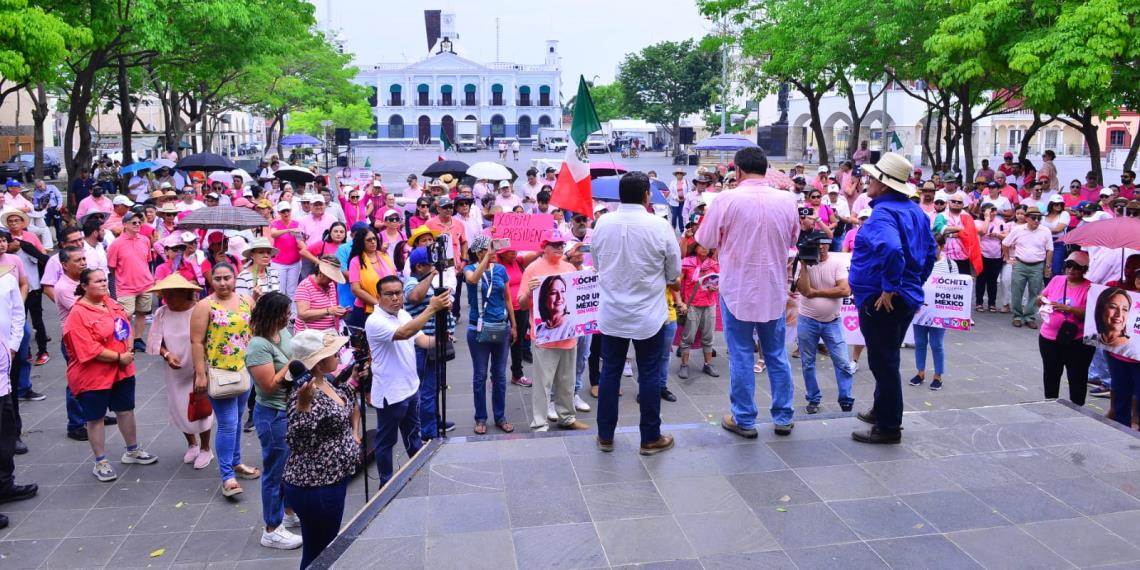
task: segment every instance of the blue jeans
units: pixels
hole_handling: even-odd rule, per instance
[[[1111,397],[1113,409],[1112,419],[1130,428],[1132,419],[1132,403],[1134,397],[1140,397],[1140,363],[1126,362],[1113,357],[1108,357],[1108,367],[1112,375],[1112,392]]]
[[[574,394],[578,394],[582,386],[582,377],[586,370],[590,354],[590,346],[593,335],[585,335],[578,337],[576,366],[575,371],[575,381]]]
[[[263,520],[266,526],[272,528],[279,526],[282,522],[285,506],[283,480],[284,469],[290,451],[286,441],[287,423],[287,412],[268,407],[258,403],[254,406],[253,419],[262,449],[262,475],[260,479]]]
[[[67,416],[67,429],[68,433],[74,432],[86,426],[82,414],[81,407],[65,382],[65,405]],[[69,361],[69,355],[64,344],[61,341],[61,353],[66,365]]]
[[[874,403],[872,409],[878,431],[892,435],[900,432],[903,413],[903,401],[900,370],[900,347],[915,311],[897,298],[893,311],[877,310],[873,307],[877,297],[867,299],[859,309],[860,329],[865,339],[869,367],[875,379]]]
[[[758,414],[755,398],[754,348],[753,333],[758,336],[765,361],[772,395],[771,414],[776,425],[787,425],[793,423],[794,413],[793,404],[794,392],[792,375],[785,344],[785,318],[782,314],[776,319],[764,322],[739,321],[727,307],[722,296],[721,303],[724,326],[724,335],[729,355],[730,385],[730,410],[737,425],[746,429],[754,428]]]
[[[662,390],[667,389],[667,381],[669,374],[669,364],[672,354],[672,344],[675,337],[678,325],[675,320],[666,322],[663,328],[663,344],[660,375],[660,385]]]
[[[393,476],[393,455],[392,451],[397,440],[397,430],[402,437],[404,447],[410,459],[422,446],[419,413],[419,398],[415,394],[400,402],[387,403],[383,409],[376,409],[377,422],[375,458],[380,479],[380,486],[383,487]]]
[[[915,334],[915,362],[916,370],[920,372],[925,371],[927,345],[931,350],[935,376],[941,377],[944,371],[944,345],[945,329],[926,326],[915,324],[914,328]]]
[[[478,342],[478,333],[470,326],[467,332],[467,342],[472,361],[473,371],[473,390],[475,417],[475,422],[487,422],[486,393],[488,367],[490,363],[491,391],[492,407],[495,424],[505,421],[505,407],[507,376],[507,367],[509,363],[509,337],[497,344]]]
[[[683,205],[674,206],[670,205],[670,219],[672,227],[679,232],[684,232],[685,221],[683,215]]]
[[[346,478],[337,483],[318,487],[300,487],[285,482],[285,498],[299,517],[301,524],[301,534],[303,542],[300,566],[302,570],[309,566],[326,547],[331,543],[338,533],[343,515],[347,485],[350,478]]]
[[[1097,380],[1105,387],[1111,387],[1112,383],[1111,378],[1111,372],[1108,365],[1108,360],[1107,353],[1102,349],[1097,348],[1089,370],[1089,377],[1090,381]]]
[[[437,419],[437,382],[435,374],[435,363],[427,359],[428,351],[417,346],[415,350],[417,371],[420,381],[419,394],[419,407],[421,432],[423,440],[434,439],[438,438]]]
[[[853,379],[847,347],[842,335],[841,322],[838,318],[828,322],[822,322],[800,314],[797,319],[797,329],[802,372],[806,391],[806,398],[809,403],[819,404],[822,396],[816,377],[815,366],[819,340],[822,339],[830,354],[835,371],[839,394],[837,402],[846,407],[854,403],[851,393]]]
[[[220,476],[223,482],[229,479],[235,478],[234,467],[241,464],[241,414],[245,407],[248,396],[247,392],[232,398],[224,399],[209,398],[215,416],[216,430],[215,450],[218,463]]]
[[[17,370],[17,384],[15,392],[20,396],[22,396],[32,389],[31,375],[32,365],[30,358],[30,345],[32,332],[30,325],[26,322],[24,326],[24,331],[23,338],[17,350],[16,357],[12,365]]]
[[[633,340],[637,370],[640,418],[641,445],[655,442],[661,438],[660,400],[662,359],[664,326],[647,339]],[[602,335],[601,342],[602,367],[599,385],[598,416],[599,439],[612,441],[617,424],[620,385],[626,356],[631,339]]]

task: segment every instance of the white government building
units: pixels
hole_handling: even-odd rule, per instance
[[[455,141],[455,120],[477,120],[481,138],[516,137],[525,142],[536,136],[539,127],[561,125],[560,85],[561,63],[556,40],[545,41],[545,62],[535,65],[498,62],[482,64],[462,57],[456,41],[454,14],[445,12],[440,19],[440,37],[424,59],[413,63],[383,63],[362,67],[355,81],[371,88],[376,138],[379,144],[438,143],[441,128]]]

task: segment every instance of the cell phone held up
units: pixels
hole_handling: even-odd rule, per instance
[[[802,219],[814,215],[814,210],[809,207],[799,207],[798,211],[799,217]]]
[[[508,238],[497,238],[493,239],[491,244],[493,250],[498,251],[504,250],[510,248],[511,244],[511,240]]]

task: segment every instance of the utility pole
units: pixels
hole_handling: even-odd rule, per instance
[[[721,106],[722,105],[720,134],[727,134],[727,92],[728,86],[727,75],[728,53],[729,47],[727,41],[728,31],[726,19],[722,16],[721,27],[722,36],[725,40],[722,44],[722,83]]]

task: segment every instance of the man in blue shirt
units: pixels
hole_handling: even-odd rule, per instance
[[[849,282],[859,314],[860,328],[866,343],[869,365],[876,383],[872,410],[858,414],[859,419],[873,425],[871,429],[852,432],[853,440],[866,443],[900,443],[903,405],[900,369],[900,346],[916,310],[924,301],[923,285],[931,274],[936,255],[936,247],[927,216],[910,198],[917,196],[917,188],[906,181],[913,169],[910,162],[897,153],[886,153],[875,165],[862,167],[869,176],[868,196],[872,199],[872,215],[858,231],[852,254]]]

